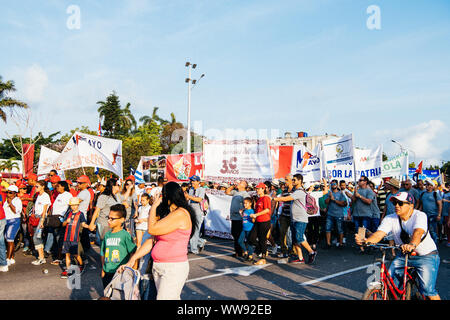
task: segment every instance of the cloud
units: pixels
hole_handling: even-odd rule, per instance
[[[410,149],[410,162],[416,160],[416,164],[423,160],[425,165],[432,165],[441,164],[442,160],[445,160],[446,152],[450,147],[450,143],[448,139],[446,139],[450,133],[450,129],[442,120],[431,120],[427,122],[423,122],[413,126],[396,129],[377,131],[376,134],[379,138],[383,137],[389,140],[394,140],[401,144],[405,148]],[[399,146],[392,143],[385,146],[386,153],[393,155],[398,153]]]
[[[25,75],[25,83],[24,92],[26,100],[32,103],[36,103],[42,101],[44,97],[44,92],[48,84],[48,78],[47,74],[43,68],[36,64],[34,64],[26,70]]]

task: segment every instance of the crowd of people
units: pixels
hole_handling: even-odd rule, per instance
[[[0,239],[6,239],[0,242],[0,271],[7,272],[15,263],[15,251],[18,233],[22,233],[22,254],[36,258],[30,262],[36,266],[43,265],[51,258],[51,264],[62,267],[61,279],[70,277],[73,263],[83,272],[87,261],[86,257],[94,242],[100,247],[102,266],[101,277],[105,289],[117,271],[122,272],[126,266],[151,274],[156,288],[157,299],[178,299],[189,274],[188,253],[199,254],[206,245],[203,222],[208,210],[207,189],[214,189],[232,197],[229,215],[234,246],[234,257],[245,263],[260,265],[266,264],[269,254],[280,263],[313,264],[319,250],[341,249],[353,239],[353,234],[362,227],[367,231],[368,239],[398,244],[397,229],[388,225],[401,208],[413,208],[406,220],[414,213],[419,212],[425,216],[427,244],[430,249],[426,254],[437,253],[437,244],[443,241],[450,247],[449,222],[450,198],[449,185],[440,185],[430,180],[420,181],[388,179],[377,186],[363,175],[355,184],[344,181],[322,179],[321,184],[305,185],[302,174],[288,175],[283,179],[251,184],[243,180],[231,185],[203,181],[197,176],[191,176],[188,183],[168,182],[161,176],[155,184],[136,183],[133,175],[123,180],[99,178],[93,185],[87,175],[81,175],[76,181],[62,180],[53,169],[45,180],[37,180],[35,173],[11,184],[2,182],[0,196]],[[308,197],[313,193],[318,194],[319,214],[309,215],[306,205]],[[370,254],[368,248],[360,244],[367,238],[355,238],[357,254]],[[434,297],[438,294],[433,287],[426,296]],[[418,238],[417,248],[423,244]],[[303,250],[308,254],[305,260]],[[398,197],[405,194],[409,197]]]

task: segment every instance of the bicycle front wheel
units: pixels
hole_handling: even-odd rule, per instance
[[[369,287],[365,292],[363,295],[362,301],[363,300],[383,300],[383,291],[381,285],[382,284],[377,284],[377,285]]]

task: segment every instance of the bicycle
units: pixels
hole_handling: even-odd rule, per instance
[[[362,300],[410,300],[414,299],[421,300],[425,300],[425,296],[420,293],[417,278],[417,271],[412,267],[408,267],[408,260],[409,256],[416,256],[415,252],[410,253],[405,255],[405,262],[403,278],[403,284],[402,289],[396,286],[393,279],[389,273],[388,269],[386,266],[385,261],[386,251],[390,249],[401,250],[399,246],[392,246],[380,244],[369,244],[365,246],[381,249],[382,253],[380,275],[380,281],[370,283],[369,287],[363,295]]]

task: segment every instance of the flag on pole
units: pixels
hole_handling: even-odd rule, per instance
[[[423,161],[421,161],[420,164],[419,163],[417,170],[416,168],[416,173],[421,174],[423,173],[423,168],[422,170],[423,165]]]
[[[99,120],[98,135],[99,136],[101,137],[102,136],[101,123],[100,118]],[[94,174],[98,175],[99,173],[99,169],[100,168],[96,167],[95,168]]]

